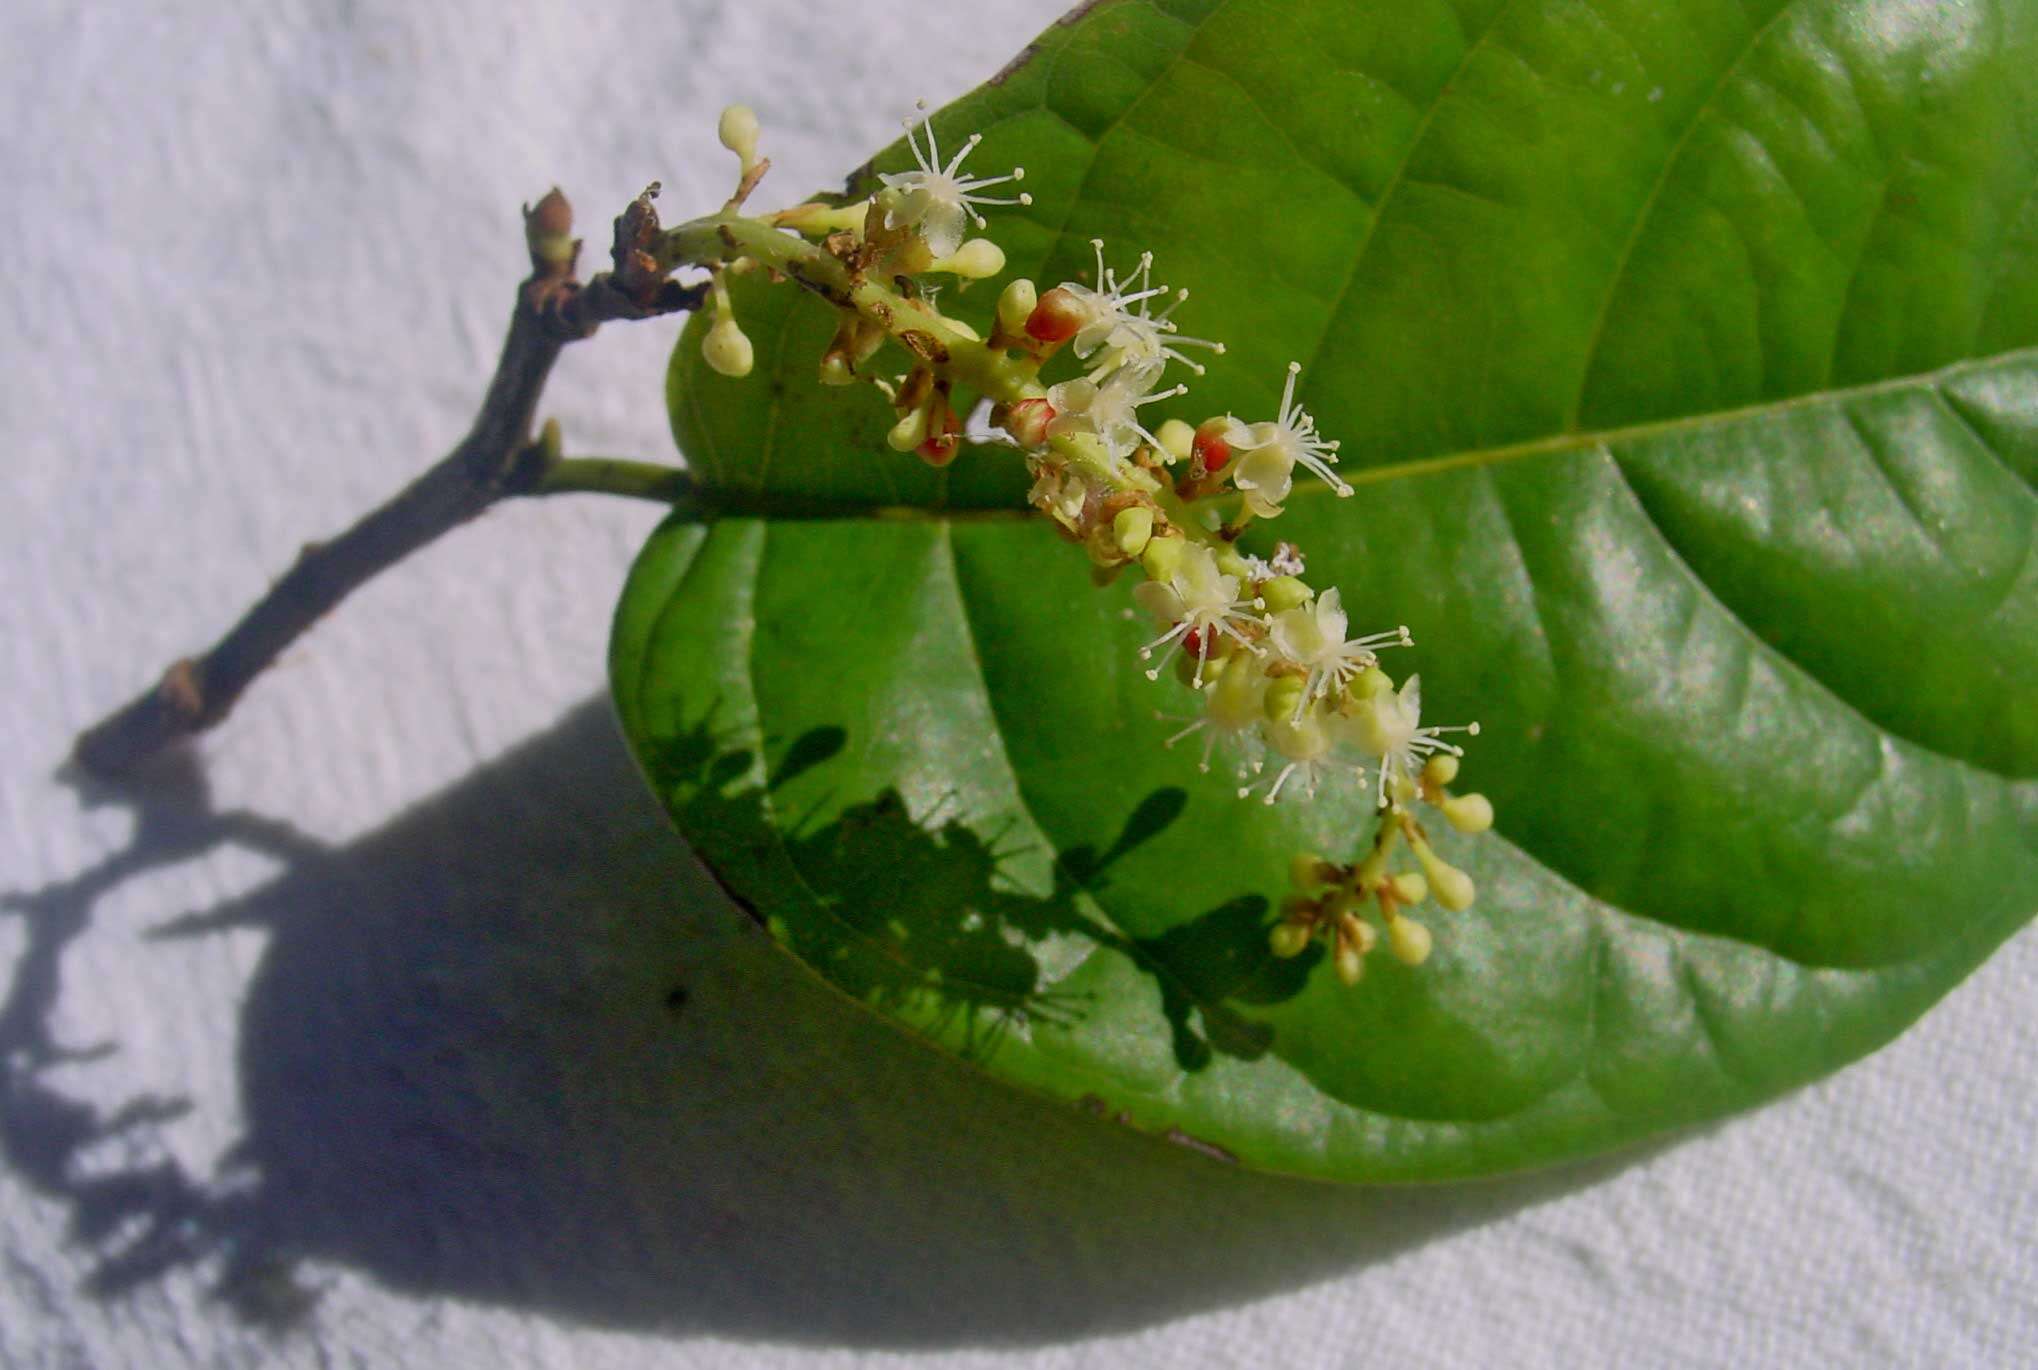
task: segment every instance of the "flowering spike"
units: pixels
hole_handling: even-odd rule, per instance
[[[1025,193],[985,194],[1024,175],[972,176],[965,166],[985,140],[974,132],[944,149],[922,102],[906,124],[912,167],[880,175],[881,190],[861,206],[813,204],[753,219],[740,214],[741,192],[712,223],[716,247],[695,259],[714,266],[715,313],[703,350],[719,371],[746,372],[754,359],[731,311],[725,276],[746,271],[799,279],[841,312],[820,368],[827,383],[870,380],[895,410],[888,442],[940,467],[969,443],[1017,447],[1033,481],[1027,500],[1088,554],[1098,586],[1136,565],[1145,578],[1133,597],[1159,626],[1137,652],[1149,680],[1171,670],[1200,706],[1164,742],[1170,748],[1200,734],[1201,771],[1224,745],[1241,795],[1269,804],[1316,793],[1329,780],[1374,789],[1381,810],[1369,851],[1351,864],[1300,855],[1268,948],[1284,958],[1323,942],[1335,978],[1356,985],[1377,942],[1410,967],[1430,958],[1434,934],[1407,912],[1420,904],[1462,912],[1477,893],[1470,877],[1437,855],[1412,810],[1428,803],[1460,833],[1490,829],[1494,806],[1481,794],[1455,794],[1461,729],[1422,724],[1419,678],[1398,685],[1378,665],[1382,652],[1412,642],[1407,626],[1352,636],[1339,589],[1308,584],[1302,553],[1287,541],[1254,555],[1243,540],[1254,520],[1280,515],[1299,466],[1347,497],[1354,489],[1338,475],[1339,449],[1298,399],[1301,363],[1288,364],[1275,418],[1251,424],[1226,414],[1200,425],[1141,413],[1186,391],[1163,380],[1170,362],[1202,375],[1223,342],[1184,336],[1175,320],[1191,293],[1158,282],[1151,251],[1114,269],[1102,239],[1091,239],[1092,269],[1048,289],[1014,279],[999,291],[988,339],[942,310],[930,273],[989,280],[1007,265],[998,245],[965,235],[990,206],[1031,203]],[[732,108],[718,131],[747,163],[754,159],[755,120]],[[905,374],[892,381],[867,366],[888,339],[913,355]],[[1064,344],[1082,364],[1080,373],[1050,384],[1041,373]],[[950,406],[957,392],[978,397],[965,425]],[[1390,857],[1405,844],[1421,870],[1391,870]],[[1242,498],[1240,510],[1210,502],[1230,489]]]

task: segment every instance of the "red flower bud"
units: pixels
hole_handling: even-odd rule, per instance
[[[1049,343],[1061,343],[1073,336],[1084,325],[1084,313],[1074,295],[1059,286],[1041,295],[1024,325],[1026,334],[1037,341]]]
[[[961,425],[955,414],[944,405],[938,412],[939,422],[935,432],[919,445],[916,450],[921,459],[931,466],[943,467],[952,462],[958,453]]]
[[[1229,463],[1232,456],[1231,448],[1224,435],[1229,426],[1228,419],[1212,418],[1196,429],[1192,444],[1193,459],[1203,472],[1212,474],[1222,471]]]
[[[1055,417],[1055,411],[1045,398],[1024,398],[1012,404],[1004,417],[1003,425],[1015,440],[1025,446],[1036,447],[1046,443],[1047,427]]]

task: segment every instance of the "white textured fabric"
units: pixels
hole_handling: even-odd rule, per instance
[[[135,793],[80,791],[52,777],[69,737],[174,655],[208,641],[303,541],[339,527],[459,436],[487,371],[520,266],[516,205],[561,181],[592,240],[643,181],[663,179],[669,214],[726,193],[714,110],[739,97],[760,109],[780,195],[828,182],[891,134],[908,96],[948,97],[989,72],[1053,15],[1056,0],[682,1],[672,4],[321,0],[150,7],[15,0],[0,19],[4,162],[0,439],[8,473],[0,590],[9,707],[1,718],[0,1009],[0,1362],[9,1367],[764,1367],[916,1363],[947,1366],[2009,1365],[2038,1357],[2038,1097],[2027,1080],[2038,944],[2023,936],[1908,1037],[1870,1062],[1758,1114],[1610,1164],[1495,1185],[1374,1194],[1248,1177],[985,1084],[828,995],[732,924],[631,773],[601,700],[605,622],[620,576],[653,512],[593,499],[502,509],[369,588],[317,629],[186,767]],[[662,456],[665,324],[612,327],[563,361],[547,401],[579,451]]]

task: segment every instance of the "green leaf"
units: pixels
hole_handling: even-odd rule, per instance
[[[652,782],[704,859],[793,952],[838,987],[1003,1077],[1264,1167],[1341,1179],[1404,1180],[1490,1173],[1577,1155],[1750,1105],[1874,1050],[1964,976],[2038,904],[2038,82],[2038,0],[1508,0],[1121,0],[1065,20],[1001,78],[938,117],[945,141],[982,129],[981,166],[1025,163],[1035,207],[994,227],[1017,273],[1080,279],[1095,235],[1194,292],[1179,322],[1232,346],[1177,414],[1268,414],[1290,358],[1360,497],[1299,496],[1280,525],[1367,626],[1411,625],[1428,716],[1485,723],[1463,777],[1496,801],[1496,832],[1441,844],[1481,888],[1469,913],[1433,915],[1437,953],[1415,972],[1378,957],[1357,991],[1341,991],[1319,956],[1270,961],[1264,937],[1295,851],[1351,856],[1372,828],[1365,794],[1266,809],[1163,745],[1187,693],[1143,679],[1126,587],[1093,590],[1084,558],[1027,517],[1011,455],[986,449],[937,474],[885,448],[883,402],[812,383],[832,321],[813,299],[748,280],[738,300],[762,373],[735,383],[697,363],[698,328],[677,349],[669,389],[678,439],[725,518],[676,517],[650,539],[621,601],[611,663],[621,718]]]

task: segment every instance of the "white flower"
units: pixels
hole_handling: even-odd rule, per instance
[[[1348,619],[1341,606],[1340,591],[1333,586],[1316,599],[1273,616],[1268,637],[1277,654],[1307,670],[1305,685],[1294,715],[1298,721],[1308,704],[1334,694],[1365,670],[1377,664],[1376,648],[1411,645],[1407,627],[1347,640]]]
[[[1293,400],[1300,363],[1290,363],[1278,420],[1247,425],[1234,420],[1224,438],[1234,448],[1246,452],[1234,468],[1233,481],[1253,513],[1263,517],[1277,516],[1292,487],[1292,470],[1298,463],[1318,475],[1341,496],[1350,496],[1354,490],[1333,471],[1338,443],[1324,440],[1316,431],[1314,419]]]
[[[1243,756],[1236,773],[1240,779],[1261,769],[1259,726],[1262,720],[1267,679],[1255,660],[1245,653],[1235,653],[1226,662],[1216,678],[1202,689],[1203,713],[1164,742],[1170,748],[1195,733],[1203,733],[1203,747],[1198,770],[1208,774],[1213,753],[1221,742]]]
[[[1150,659],[1156,648],[1168,648],[1160,663],[1145,674],[1155,680],[1178,648],[1188,643],[1196,663],[1195,686],[1201,688],[1204,667],[1220,633],[1231,638],[1242,648],[1256,650],[1239,626],[1253,622],[1251,601],[1241,598],[1238,579],[1221,573],[1209,548],[1194,542],[1184,548],[1177,567],[1166,581],[1148,580],[1134,589],[1134,600],[1161,622],[1172,625],[1167,632],[1141,649],[1141,659]]]
[[[1477,722],[1460,727],[1423,727],[1420,723],[1420,675],[1411,675],[1397,692],[1384,687],[1358,703],[1344,725],[1348,736],[1363,751],[1381,759],[1378,802],[1384,808],[1387,804],[1390,778],[1397,776],[1413,783],[1428,757],[1439,752],[1462,756],[1461,748],[1441,738],[1445,732],[1463,732],[1475,736],[1479,730]]]
[[[990,198],[977,193],[989,187],[1024,178],[1023,167],[1003,176],[976,178],[959,174],[962,162],[981,140],[982,134],[972,134],[951,160],[943,167],[930,118],[923,120],[927,148],[922,150],[911,120],[907,121],[908,139],[918,169],[897,173],[882,173],[879,178],[892,198],[886,206],[886,228],[915,227],[931,253],[937,259],[950,257],[961,245],[970,220],[982,229],[986,223],[976,206],[1028,205],[1032,197],[1023,193],[1014,198]]]
[[[1305,798],[1313,798],[1319,785],[1327,774],[1351,771],[1363,778],[1363,768],[1339,761],[1334,754],[1334,739],[1325,719],[1313,710],[1290,720],[1270,720],[1263,723],[1262,734],[1266,743],[1285,762],[1272,778],[1262,799],[1267,806],[1276,803],[1292,779]],[[1245,798],[1258,786],[1250,785],[1238,789],[1238,797]]]
[[[1206,368],[1177,349],[1186,346],[1206,347],[1221,355],[1226,350],[1221,342],[1179,336],[1168,317],[1188,295],[1186,290],[1177,292],[1175,300],[1159,316],[1150,316],[1147,301],[1167,293],[1168,288],[1151,284],[1152,253],[1142,253],[1136,268],[1122,281],[1105,265],[1102,239],[1092,239],[1096,260],[1096,286],[1091,288],[1075,282],[1062,282],[1058,288],[1071,297],[1082,320],[1070,343],[1077,355],[1086,359],[1104,349],[1091,374],[1098,379],[1121,367],[1152,367],[1157,369],[1170,359],[1180,362],[1201,376]]]
[[[1138,421],[1137,410],[1140,406],[1165,400],[1185,392],[1183,385],[1150,395],[1146,393],[1158,379],[1159,367],[1126,367],[1113,371],[1100,382],[1085,376],[1050,387],[1047,399],[1056,416],[1047,427],[1050,436],[1073,432],[1088,432],[1098,437],[1115,457],[1126,457],[1143,442],[1159,447],[1159,439]]]

